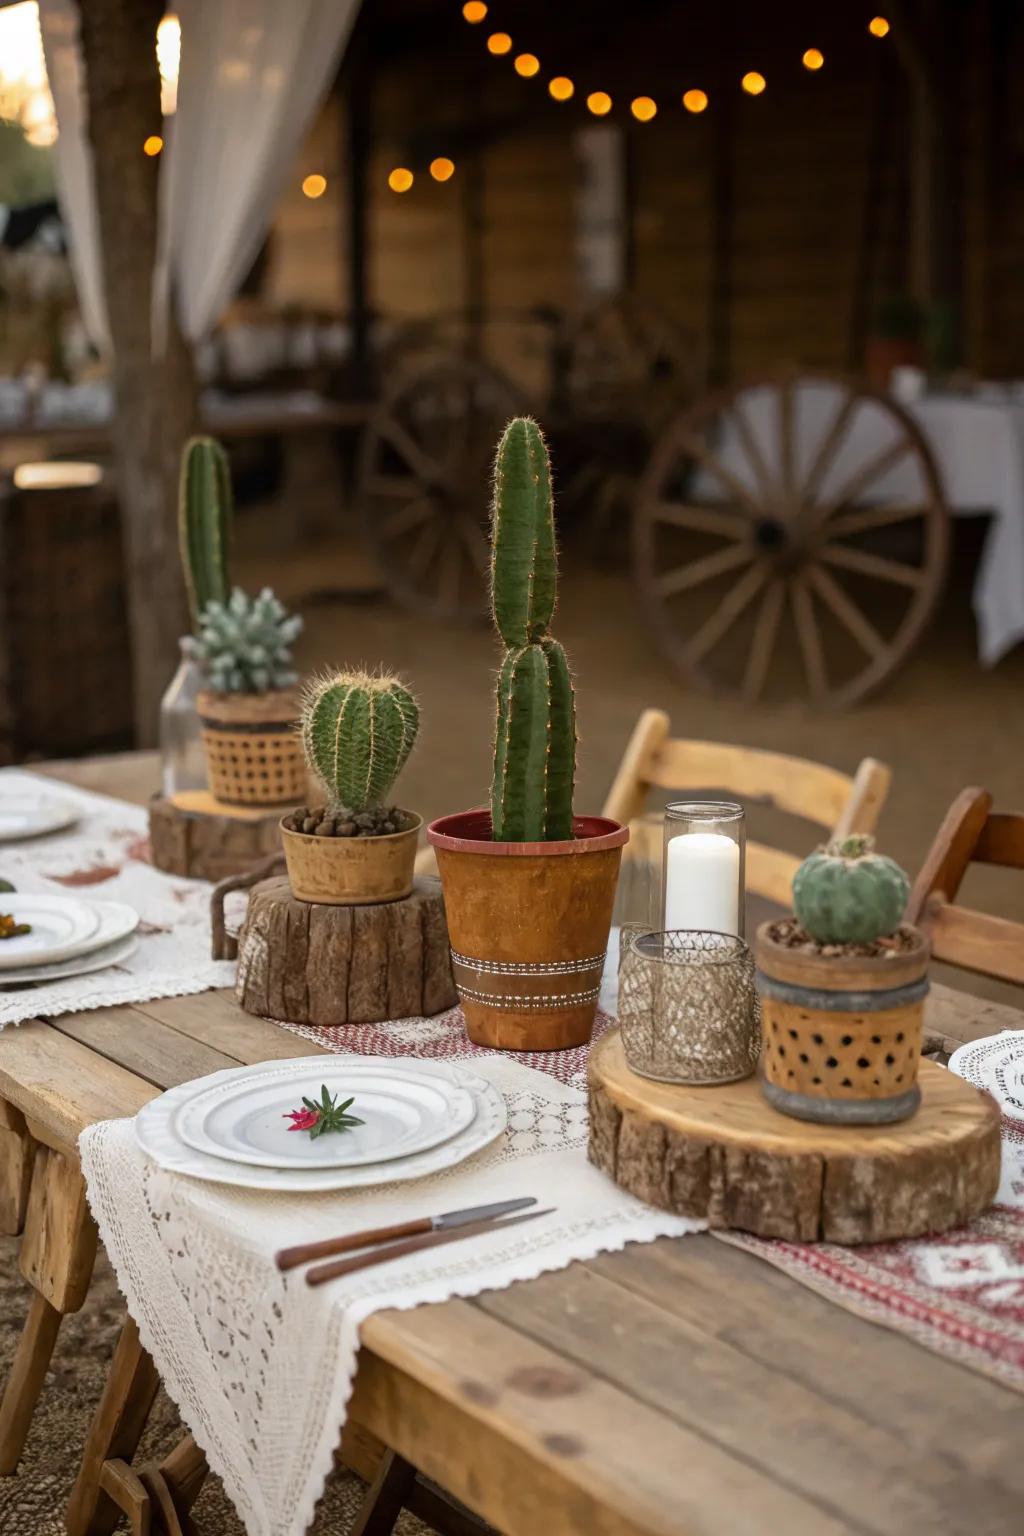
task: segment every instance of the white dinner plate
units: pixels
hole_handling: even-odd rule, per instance
[[[456,1135],[470,1123],[477,1109],[471,1093],[432,1076],[403,1069],[403,1062],[381,1067],[359,1061],[337,1066],[335,1057],[322,1060],[306,1058],[306,1070],[278,1070],[275,1064],[238,1069],[237,1077],[200,1091],[183,1106],[174,1122],[174,1129],[187,1146],[228,1160],[266,1167],[289,1168],[357,1167],[391,1160],[426,1150]],[[353,1097],[349,1112],[364,1122],[345,1131],[312,1138],[308,1132],[293,1130],[289,1111],[303,1108],[303,1098],[319,1104],[323,1085],[339,1104]]]
[[[297,1194],[357,1188],[415,1180],[452,1167],[483,1149],[504,1132],[508,1118],[503,1097],[486,1079],[457,1063],[411,1061],[405,1058],[403,1062],[438,1080],[471,1092],[477,1110],[467,1128],[435,1147],[399,1159],[357,1167],[282,1169],[228,1161],[188,1146],[175,1131],[175,1116],[196,1092],[232,1074],[233,1069],[172,1088],[142,1108],[135,1118],[135,1136],[142,1150],[162,1168],[222,1185]],[[390,1066],[399,1064],[389,1059],[324,1055],[324,1065],[366,1061]],[[309,1056],[283,1064],[295,1070],[309,1067]]]
[[[0,976],[0,986],[13,985],[19,983],[52,981],[90,974],[121,963],[130,957],[138,947],[138,940],[132,933],[81,956],[73,956],[62,961],[3,972]]]
[[[100,929],[100,914],[96,908],[75,897],[0,891],[0,914],[11,914],[18,923],[29,923],[31,932],[0,941],[0,973],[37,963],[49,963],[79,952]]]
[[[80,814],[75,804],[69,800],[46,794],[39,795],[16,792],[0,792],[0,844],[38,836],[64,828],[74,823]]]

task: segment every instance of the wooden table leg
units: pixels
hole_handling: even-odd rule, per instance
[[[368,1491],[350,1536],[389,1536],[400,1513],[408,1498],[416,1479],[416,1468],[390,1448],[382,1458],[375,1480]]]
[[[62,1316],[39,1292],[32,1295],[27,1317],[0,1403],[0,1475],[10,1475],[16,1471],[52,1354]]]
[[[159,1386],[159,1376],[147,1352],[142,1348],[135,1322],[129,1316],[123,1326],[104,1391],[94,1415],[66,1517],[66,1536],[109,1536],[123,1511],[136,1516],[125,1504],[133,1503],[137,1512],[137,1528],[144,1530],[141,1486],[130,1466]],[[120,1489],[125,1502],[117,1501]]]
[[[22,1114],[4,1101],[0,1099],[0,1235],[18,1236],[23,1230],[30,1187],[34,1148]]]

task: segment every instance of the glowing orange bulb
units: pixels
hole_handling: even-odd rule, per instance
[[[540,69],[540,61],[534,54],[524,53],[517,56],[514,62],[514,66],[518,74],[528,78],[536,75]]]
[[[687,111],[695,114],[703,112],[708,107],[708,96],[702,89],[688,89],[682,97],[682,104]]]
[[[560,102],[568,101],[574,95],[575,89],[573,81],[567,77],[559,76],[554,78],[549,82],[548,90],[553,99]]]
[[[890,24],[888,20],[881,16],[876,16],[868,23],[868,30],[870,34],[877,38],[883,38],[888,35],[890,28]]]
[[[592,114],[599,116],[607,115],[612,107],[612,98],[607,92],[597,91],[587,95],[587,107]]]
[[[462,13],[466,21],[471,24],[478,24],[484,20],[488,12],[488,6],[480,0],[467,0],[462,9]]]
[[[803,53],[802,60],[804,67],[810,71],[816,71],[821,69],[824,63],[824,56],[822,52],[815,48],[810,48]]]
[[[492,55],[504,55],[510,52],[512,45],[512,39],[510,35],[504,32],[496,32],[487,38],[487,48]]]
[[[397,193],[405,193],[412,187],[414,180],[413,174],[409,169],[402,167],[396,167],[390,172],[388,178],[389,189]]]
[[[638,121],[645,122],[652,120],[657,112],[657,104],[653,99],[647,96],[641,96],[634,99],[631,103],[631,112]]]
[[[316,199],[323,195],[327,185],[326,178],[320,174],[312,174],[305,177],[301,185],[302,192],[307,198]]]
[[[163,140],[161,136],[154,134],[149,136],[144,140],[143,147],[144,154],[149,157],[155,157],[161,153],[163,146]]]
[[[430,174],[436,182],[445,182],[451,178],[455,170],[454,162],[450,158],[444,157],[438,157],[431,161],[429,168]]]
[[[755,96],[760,94],[766,89],[766,80],[759,72],[751,71],[744,75],[741,82],[742,88],[746,93]]]

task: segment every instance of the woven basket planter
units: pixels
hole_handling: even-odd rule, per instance
[[[915,929],[916,945],[887,957],[823,956],[791,949],[771,939],[769,922],[760,926],[756,939],[757,983],[762,1005],[762,1086],[771,1105],[796,1118],[834,1124],[885,1124],[905,1119],[916,1111],[920,1100],[917,1078],[922,1036],[923,1004],[928,988],[929,941]]]
[[[211,794],[222,803],[245,806],[273,806],[299,803],[306,794],[305,765],[297,731],[298,707],[295,695],[289,691],[277,691],[264,694],[231,694],[202,691],[197,701]]]

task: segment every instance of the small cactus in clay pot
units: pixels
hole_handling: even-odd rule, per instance
[[[814,939],[826,945],[867,944],[894,933],[902,918],[910,891],[909,878],[893,859],[875,852],[873,837],[858,835],[835,841],[809,855],[795,873],[792,890],[794,911],[801,928]]]

